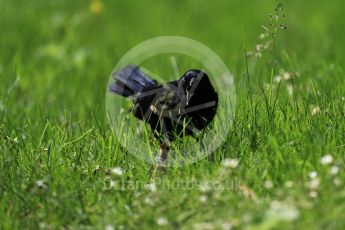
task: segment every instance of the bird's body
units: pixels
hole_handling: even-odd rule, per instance
[[[147,76],[136,66],[131,65],[113,74],[115,82],[109,86],[110,91],[123,96],[132,98],[133,104],[132,112],[135,117],[148,123],[156,136],[161,140],[161,162],[165,162],[167,154],[166,152],[167,142],[173,141],[177,138],[187,135],[193,135],[206,127],[215,117],[218,104],[218,96],[205,72],[198,70],[190,70],[183,75],[179,80],[158,85],[156,81],[151,79]]]
[[[186,135],[192,135],[205,128],[213,119],[216,113],[218,102],[218,97],[206,73],[199,70],[191,70],[185,73],[179,80],[166,83],[162,85],[158,85],[156,81],[149,78],[135,66],[128,66],[112,75],[117,82],[109,87],[111,91],[126,97],[132,97],[134,105],[132,111],[133,115],[137,118],[144,121],[149,124],[157,137],[167,138],[171,141],[179,137]]]

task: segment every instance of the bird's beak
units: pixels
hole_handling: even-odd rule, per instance
[[[186,89],[186,105],[188,106],[190,98],[189,96],[191,95],[189,93]]]

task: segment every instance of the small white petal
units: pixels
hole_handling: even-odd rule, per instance
[[[309,173],[309,177],[312,178],[316,178],[318,174],[317,173],[316,171],[312,171]]]
[[[228,222],[224,222],[226,223],[223,223],[221,227],[222,227],[223,230],[231,230],[233,226],[232,225],[232,224]]]
[[[121,168],[119,167],[114,167],[116,168],[111,169],[111,173],[116,176],[122,176],[123,174],[123,172]]]
[[[337,166],[332,166],[330,170],[331,175],[335,175],[338,174],[339,170],[339,167]]]
[[[205,203],[207,200],[208,199],[207,196],[203,195],[202,194],[199,198],[200,202]]]
[[[228,159],[224,159],[223,162],[223,166],[226,167],[231,168],[235,168],[239,165],[239,161],[236,159],[232,159],[226,158]]]
[[[111,225],[106,225],[105,228],[105,230],[114,230],[114,227]]]
[[[153,201],[150,197],[146,197],[144,201],[145,203],[149,205],[153,205],[154,203]]]
[[[335,186],[340,186],[342,183],[341,179],[337,177],[335,178],[334,178],[333,182]]]
[[[311,111],[312,116],[314,116],[320,113],[321,111],[320,107],[318,106],[314,106]]]
[[[282,77],[280,75],[276,75],[278,76],[275,76],[273,80],[275,81],[273,82],[280,83],[278,82],[282,81]]]
[[[315,191],[310,191],[309,196],[312,198],[317,198],[318,197],[318,193]]]
[[[271,181],[265,181],[264,186],[266,189],[270,189],[273,188],[273,182]]]
[[[309,182],[308,187],[311,189],[317,189],[318,188],[320,184],[320,180],[318,178],[314,178],[310,181]]]
[[[286,81],[290,79],[291,78],[291,74],[287,72],[286,71],[283,75],[283,79]]]
[[[320,159],[321,164],[326,165],[331,164],[333,160],[333,159],[332,155],[328,154],[324,156]]]
[[[163,226],[168,224],[168,222],[167,218],[163,217],[159,217],[156,221],[158,225]]]
[[[264,45],[258,44],[256,46],[256,50],[259,52],[262,50],[263,46]]]
[[[271,218],[287,221],[292,221],[298,218],[299,216],[299,210],[295,207],[285,203],[283,203],[275,200],[271,202],[271,208],[266,211],[266,218],[269,219],[273,219]]]
[[[45,181],[43,180],[37,180],[35,184],[36,184],[37,187],[41,189],[45,189],[47,187]]]
[[[260,34],[259,37],[259,39],[264,39],[266,36],[266,34],[262,33],[264,34]]]

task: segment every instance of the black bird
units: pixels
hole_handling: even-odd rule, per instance
[[[166,152],[167,144],[179,137],[186,135],[193,135],[206,127],[213,119],[216,114],[218,103],[218,96],[211,83],[207,74],[200,70],[193,69],[188,71],[178,80],[158,85],[157,81],[150,78],[136,66],[130,65],[112,74],[115,81],[109,87],[110,91],[123,96],[132,98],[134,105],[131,111],[135,117],[149,124],[156,137],[161,140],[161,163],[165,163],[167,156]]]

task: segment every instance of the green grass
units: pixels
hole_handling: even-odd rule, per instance
[[[277,3],[272,0],[256,1],[244,0],[196,1],[104,1],[102,10],[98,15],[89,10],[89,1],[42,1],[0,0],[0,229],[103,229],[112,226],[116,229],[182,228],[187,229],[226,229],[230,226],[240,229],[315,229],[343,229],[345,225],[345,172],[344,168],[345,132],[345,76],[344,72],[345,36],[342,10],[345,6],[343,0],[323,1],[285,1],[286,15],[284,22],[289,28],[279,33],[276,42],[276,60],[278,64],[273,67],[267,64],[273,57],[265,51],[262,58],[247,58],[248,76],[243,49],[253,50],[259,41],[258,37]],[[152,166],[125,151],[119,144],[107,121],[104,103],[108,79],[117,61],[130,49],[144,40],[161,35],[175,35],[189,37],[210,47],[222,58],[235,77],[237,101],[235,119],[225,143],[207,158],[185,167],[169,169],[166,175],[151,176]],[[273,79],[281,70],[297,77],[278,83]],[[236,168],[226,167],[223,159],[237,159],[240,163]],[[157,70],[173,74],[166,63],[157,61]],[[328,166],[321,163],[321,158],[328,154],[334,158]],[[123,171],[123,176],[115,176],[110,170],[119,166]],[[340,171],[333,175],[330,169],[336,165]],[[317,172],[317,178],[310,178],[312,170]]]

